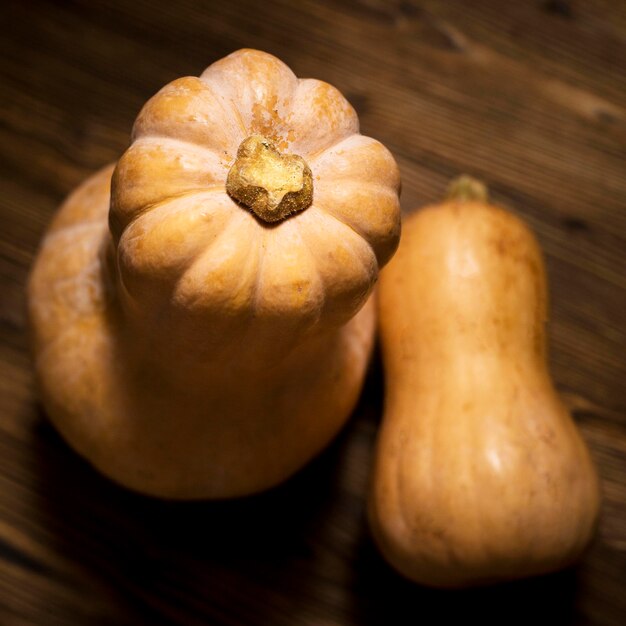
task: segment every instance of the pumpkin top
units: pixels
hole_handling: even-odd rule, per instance
[[[306,317],[309,325],[324,319],[346,322],[362,305],[376,280],[378,270],[392,255],[399,241],[399,172],[391,154],[377,141],[360,135],[357,114],[338,90],[323,81],[297,78],[283,62],[266,53],[245,48],[209,66],[199,77],[180,78],[161,89],[141,110],[134,125],[131,145],[119,161],[112,179],[109,225],[113,237],[117,267],[124,292],[137,308],[166,304],[192,312],[266,317]]]

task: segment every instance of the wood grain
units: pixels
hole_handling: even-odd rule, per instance
[[[626,327],[626,5],[616,0],[542,0],[514,3],[486,0],[451,2],[436,0],[296,2],[122,2],[8,0],[0,8],[0,446],[0,624],[13,625],[186,624],[361,625],[459,622],[474,617],[484,623],[623,624],[626,614]],[[474,592],[434,592],[403,581],[381,561],[368,536],[363,511],[372,451],[382,406],[383,376],[376,359],[354,418],[330,449],[285,486],[255,498],[225,503],[170,504],[139,497],[108,483],[74,455],[54,432],[37,405],[27,347],[23,295],[28,270],[47,222],[64,196],[89,173],[119,156],[127,145],[132,122],[143,102],[164,84],[180,76],[198,74],[206,65],[240,47],[255,47],[278,55],[300,75],[325,79],[341,89],[359,112],[363,132],[382,140],[396,156],[402,168],[404,211],[438,199],[452,176],[464,171],[485,179],[495,200],[522,215],[536,231],[546,255],[553,301],[550,331],[553,374],[590,446],[603,480],[604,508],[596,540],[578,568],[546,577]]]

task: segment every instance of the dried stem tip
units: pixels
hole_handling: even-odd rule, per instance
[[[313,182],[311,170],[300,156],[280,153],[270,141],[261,135],[251,135],[240,144],[235,162],[229,172],[226,183],[226,190],[231,197],[247,207],[261,220],[271,223],[279,221],[296,212],[304,210],[313,202]]]
[[[489,196],[488,190],[485,184],[478,180],[468,175],[464,174],[452,181],[447,190],[446,199],[454,201],[467,202],[488,202]]]

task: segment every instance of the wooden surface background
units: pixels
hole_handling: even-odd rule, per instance
[[[626,624],[626,3],[615,0],[528,0],[523,2],[418,0],[237,2],[3,1],[0,17],[0,625],[231,624],[293,626],[436,624],[475,619],[481,623]],[[340,88],[360,113],[363,132],[385,142],[402,166],[404,211],[439,198],[450,179],[465,170],[486,180],[494,198],[523,216],[536,231],[547,257],[552,299],[550,338],[554,378],[589,443],[603,480],[603,513],[596,540],[578,568],[543,578],[472,592],[435,592],[407,583],[389,569],[374,550],[364,523],[364,499],[383,394],[381,365],[375,360],[361,401],[349,425],[327,452],[282,488],[251,499],[225,503],[168,504],[133,495],[103,480],[69,449],[47,423],[34,394],[28,353],[23,300],[27,273],[43,231],[62,198],[89,173],[118,157],[127,145],[132,122],[143,102],[164,84],[182,75],[197,75],[205,66],[240,47],[255,47],[277,54],[299,75],[325,79]]]

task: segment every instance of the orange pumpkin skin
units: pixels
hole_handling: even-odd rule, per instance
[[[235,497],[260,491],[284,481],[320,451],[345,423],[358,397],[372,346],[375,319],[371,295],[378,271],[394,252],[399,236],[399,173],[393,158],[381,144],[359,134],[356,114],[337,90],[323,82],[298,78],[278,59],[262,52],[243,49],[210,66],[200,78],[182,78],[165,87],[144,106],[135,123],[132,144],[115,166],[107,166],[79,187],[64,203],[44,238],[28,284],[28,306],[37,379],[45,409],[68,443],[105,475],[134,490],[159,497],[185,499]],[[288,160],[293,153],[303,158],[312,173],[313,203],[270,225],[226,193],[226,182],[245,138],[259,135]]]
[[[402,241],[394,258],[381,275],[379,290],[379,319],[386,384],[385,406],[368,504],[369,521],[376,543],[390,564],[409,579],[434,587],[468,587],[546,573],[570,565],[588,544],[595,527],[599,506],[598,480],[589,451],[554,388],[546,362],[544,323],[547,317],[547,289],[545,271],[539,246],[529,229],[514,215],[471,196],[464,180],[457,190],[469,194],[420,210],[404,220]]]

